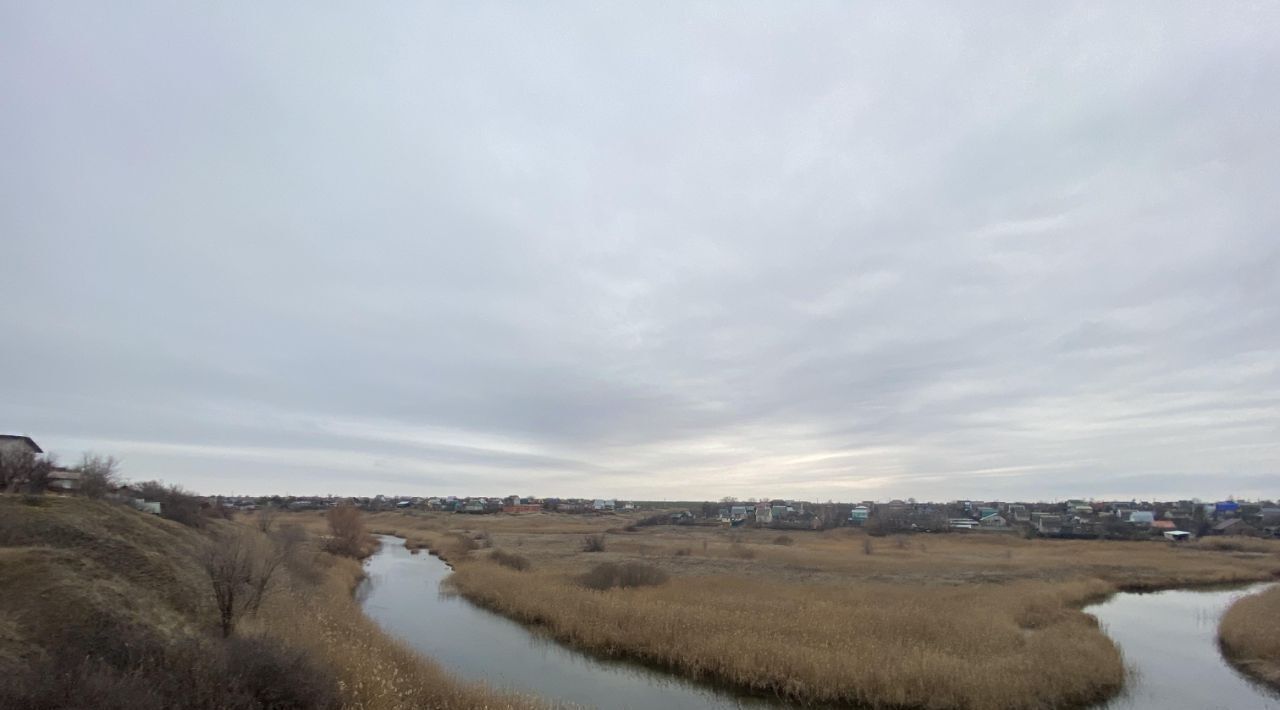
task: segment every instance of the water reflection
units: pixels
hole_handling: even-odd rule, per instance
[[[1104,629],[1122,650],[1131,673],[1124,694],[1102,707],[1108,710],[1239,710],[1280,710],[1280,697],[1236,672],[1221,656],[1216,643],[1217,626],[1222,614],[1237,598],[1266,589],[1269,583],[1230,590],[1175,590],[1144,594],[1117,594],[1105,602],[1085,609],[1098,618]]]
[[[552,700],[602,708],[649,709],[784,707],[782,703],[735,695],[633,664],[597,659],[536,635],[519,624],[474,606],[441,586],[451,569],[435,557],[411,554],[396,537],[383,537],[383,548],[366,563],[370,579],[357,591],[365,612],[386,629],[461,678]],[[1131,672],[1124,695],[1102,706],[1105,710],[1280,710],[1280,697],[1242,677],[1221,658],[1216,645],[1216,628],[1222,612],[1238,597],[1266,589],[1267,583],[1226,591],[1170,591],[1148,594],[1117,594],[1105,602],[1087,608],[1122,649]]]
[[[365,612],[389,632],[402,639],[458,677],[522,693],[531,693],[546,699],[597,707],[632,709],[774,707],[762,699],[735,696],[658,671],[623,662],[599,660],[533,634],[519,624],[479,608],[441,588],[441,581],[451,573],[447,565],[429,554],[412,555],[398,538],[383,537],[383,548],[366,563],[369,579],[358,592]]]

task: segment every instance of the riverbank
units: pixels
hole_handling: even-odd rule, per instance
[[[71,497],[27,497],[0,495],[0,640],[0,707],[81,707],[91,688],[94,706],[148,710],[172,707],[243,710],[271,707],[342,708],[405,710],[412,708],[544,708],[539,701],[460,682],[389,635],[363,614],[351,592],[363,574],[360,562],[322,552],[311,537],[284,521],[269,534],[246,522],[207,519],[189,527],[120,505]],[[207,564],[216,548],[233,539],[247,542],[254,555],[287,537],[289,554],[279,560],[257,608],[245,607],[230,637],[222,636]],[[245,558],[258,571],[261,560]]]
[[[1280,692],[1280,585],[1257,594],[1239,599],[1225,613],[1219,626],[1218,637],[1223,655],[1242,673]]]
[[[844,530],[821,533],[674,527],[630,528],[622,516],[459,516],[381,514],[369,517],[371,528],[405,537],[407,547],[428,547],[457,568],[449,583],[466,598],[584,651],[668,668],[679,674],[806,703],[858,703],[872,707],[1055,707],[1088,704],[1114,695],[1123,687],[1125,668],[1117,649],[1081,607],[1120,590],[1240,583],[1271,578],[1280,568],[1276,551],[1244,552],[1160,544],[1083,541],[1029,541],[1006,535],[870,538]],[[580,584],[581,576],[599,562],[643,564],[666,572],[671,580],[661,586],[595,591]],[[526,561],[524,572],[492,560],[495,549]],[[585,552],[585,536],[602,535],[604,551]]]
[[[1226,610],[1236,601],[1267,588],[1270,583],[1263,582],[1242,586],[1167,590],[1151,593],[1119,593],[1100,603],[1087,607],[1086,611],[1097,618],[1105,632],[1123,651],[1130,673],[1122,694],[1097,710],[1156,710],[1166,708],[1249,708],[1253,710],[1280,710],[1280,695],[1273,695],[1235,670],[1220,650],[1217,639],[1219,624]]]

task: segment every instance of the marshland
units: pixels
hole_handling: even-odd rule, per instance
[[[410,550],[425,550],[446,559],[455,570],[445,584],[466,599],[572,648],[605,658],[628,659],[687,678],[792,703],[866,707],[971,708],[987,703],[1012,708],[1080,707],[1117,695],[1126,684],[1126,663],[1118,648],[1083,607],[1117,592],[1233,585],[1274,578],[1280,571],[1280,543],[1267,541],[1187,543],[1026,539],[1009,533],[873,536],[852,528],[812,531],[639,524],[644,516],[506,515],[477,516],[397,512],[366,515],[370,530],[398,536]],[[321,516],[298,514],[313,525],[321,524]]]

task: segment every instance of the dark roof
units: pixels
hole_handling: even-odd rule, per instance
[[[1243,524],[1242,520],[1238,518],[1233,518],[1218,522],[1212,529],[1219,530],[1225,530],[1238,524]]]
[[[38,446],[34,440],[29,437],[21,435],[0,435],[0,442],[13,441],[20,441],[24,442],[37,453],[44,453],[42,449]]]

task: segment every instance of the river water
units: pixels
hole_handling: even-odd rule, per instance
[[[628,662],[597,659],[539,636],[517,623],[478,607],[455,595],[441,593],[440,582],[452,572],[444,562],[425,553],[412,555],[398,538],[383,536],[381,549],[365,564],[369,578],[359,591],[364,611],[384,628],[465,681],[481,681],[493,687],[589,707],[640,709],[682,709],[764,707],[771,705],[762,699],[738,696]]]
[[[1122,593],[1084,609],[1099,620],[1103,628],[1123,651],[1130,674],[1124,693],[1102,707],[1108,710],[1280,710],[1280,696],[1252,682],[1229,666],[1219,652],[1216,640],[1217,627],[1223,612],[1238,598],[1261,591],[1271,585],[1265,583],[1227,590],[1172,590],[1144,594]]]
[[[383,536],[381,549],[367,561],[368,580],[358,590],[366,615],[459,678],[550,700],[601,708],[634,710],[783,707],[781,703],[736,694],[623,661],[597,659],[530,632],[526,627],[441,590],[441,583],[452,571],[439,559],[426,554],[412,555],[398,538]],[[1131,672],[1124,694],[1101,707],[1105,710],[1280,710],[1280,698],[1241,676],[1223,661],[1216,646],[1216,627],[1221,614],[1236,598],[1265,589],[1266,583],[1236,590],[1200,591],[1178,590],[1144,594],[1121,593],[1087,609],[1121,648]]]

